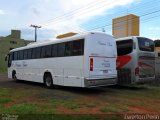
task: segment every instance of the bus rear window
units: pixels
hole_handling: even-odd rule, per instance
[[[118,56],[120,56],[128,54],[132,52],[133,48],[133,40],[131,39],[127,40],[118,41],[116,42],[117,46],[117,52]]]
[[[148,51],[153,52],[154,50],[154,41],[150,39],[141,37],[136,38],[138,39],[139,49],[142,51]]]

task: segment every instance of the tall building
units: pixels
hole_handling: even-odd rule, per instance
[[[11,30],[11,34],[5,37],[0,37],[0,72],[6,72],[7,67],[7,63],[5,61],[5,57],[9,51],[15,48],[24,46],[31,42],[32,42],[34,41],[29,41],[22,39],[21,38],[21,31],[19,30]]]
[[[140,21],[139,16],[133,15],[134,14],[130,14],[128,15],[116,18],[112,20],[112,35],[116,37],[117,38],[125,37],[130,36],[139,36],[139,27]]]

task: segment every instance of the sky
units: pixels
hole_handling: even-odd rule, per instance
[[[147,37],[153,39],[160,39],[160,0],[102,0],[0,0],[0,36],[5,36],[10,34],[11,29],[17,29],[22,31],[22,38],[28,40],[34,40],[34,29],[29,25],[33,24],[43,27],[38,30],[38,41],[44,40],[53,39],[58,35],[69,32],[76,32],[81,33],[89,31],[100,31],[105,30],[105,33],[112,34],[112,19],[117,17],[122,16],[129,14],[134,14],[140,16],[140,36]]]

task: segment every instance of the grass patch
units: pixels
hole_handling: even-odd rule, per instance
[[[88,115],[46,115],[38,114],[40,115],[35,114],[37,115],[33,114],[35,115],[20,115],[18,118],[18,119],[23,120],[123,120],[122,117],[118,116],[104,116]]]
[[[0,88],[0,97],[7,96],[11,93],[11,90],[9,89],[4,88]]]
[[[64,106],[68,108],[73,110],[77,110],[77,109],[81,108],[81,105],[75,101],[69,100],[70,101],[65,101],[63,104]]]
[[[97,104],[92,102],[87,102],[89,103],[84,103],[83,105],[88,108],[93,108],[97,106]]]
[[[70,109],[74,110],[80,108],[81,106],[79,103],[73,100],[61,100],[55,99],[50,101],[54,107],[56,107],[60,105],[62,105],[67,108]]]
[[[10,107],[5,109],[4,112],[4,113],[8,113],[9,115],[9,113],[14,114],[33,114],[34,113],[35,115],[37,108],[38,107],[34,104],[31,104],[27,103],[29,104],[25,103],[27,104],[20,104],[14,105]]]
[[[59,105],[64,103],[64,101],[63,100],[53,99],[49,101],[50,104],[51,102],[52,106],[57,107]]]
[[[112,105],[108,106],[105,106],[105,107],[99,110],[102,112],[109,112],[116,113],[127,112],[128,111],[128,107],[126,106]]]
[[[117,112],[120,112],[118,108],[117,110],[117,108],[112,106],[113,107],[109,106],[107,107],[105,107],[100,110],[100,111],[105,112],[115,112],[113,113]]]
[[[37,107],[37,113],[42,114],[55,114],[56,112],[55,113],[56,109],[55,105],[53,105],[49,103],[45,103],[41,102],[43,103],[36,103]]]
[[[8,98],[0,98],[0,104],[3,104],[11,102],[12,100]]]

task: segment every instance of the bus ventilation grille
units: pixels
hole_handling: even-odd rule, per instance
[[[126,68],[121,68],[123,69],[119,69],[118,72],[118,84],[121,85],[127,84],[131,84],[131,70]]]

